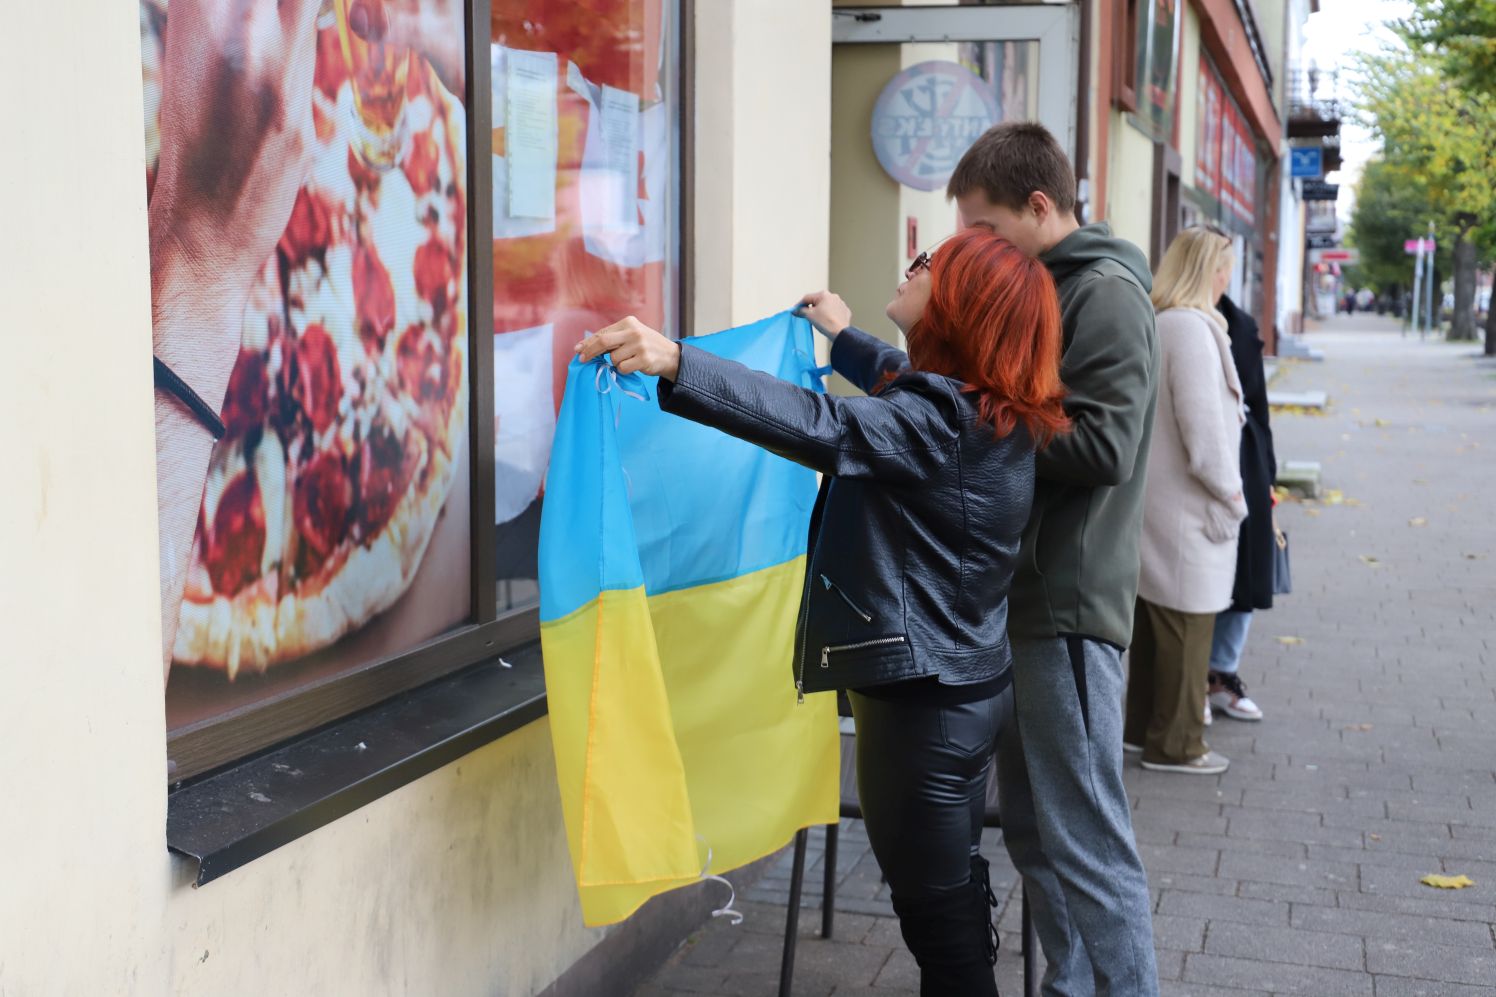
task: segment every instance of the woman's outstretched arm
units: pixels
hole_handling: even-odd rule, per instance
[[[879,398],[843,398],[817,393],[696,348],[671,341],[633,319],[626,319],[585,340],[578,348],[579,357],[588,362],[608,352],[621,373],[641,372],[660,376],[659,403],[664,410],[716,428],[825,474],[913,482],[927,478],[944,460],[957,439],[959,401],[953,396],[943,403],[921,392],[896,391]]]

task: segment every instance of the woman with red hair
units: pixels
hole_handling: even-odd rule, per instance
[[[848,689],[856,721],[859,792],[871,845],[888,882],[906,942],[921,968],[922,995],[996,996],[991,885],[978,846],[995,737],[1011,678],[1006,599],[1033,494],[1035,449],[1068,428],[1059,373],[1061,326],[1056,290],[1045,266],[996,236],[973,228],[915,259],[885,312],[908,340],[908,355],[851,326],[851,312],[837,295],[822,291],[804,297],[799,309],[831,343],[831,364],[869,397],[846,398],[820,394],[669,339],[630,318],[608,327],[577,347],[583,361],[608,353],[619,372],[658,375],[661,407],[771,450],[825,475],[811,519],[810,556],[791,666],[798,693]]]

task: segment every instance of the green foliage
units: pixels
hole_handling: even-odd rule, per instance
[[[1357,74],[1357,109],[1363,119],[1383,139],[1383,153],[1363,177],[1353,228],[1358,246],[1377,261],[1367,271],[1381,274],[1378,265],[1391,266],[1393,245],[1400,256],[1403,240],[1425,233],[1431,220],[1441,245],[1440,271],[1449,273],[1446,251],[1463,236],[1474,240],[1481,255],[1490,259],[1496,242],[1496,138],[1496,91],[1464,89],[1451,74],[1450,56],[1422,34],[1433,12],[1456,6],[1496,17],[1496,0],[1419,0],[1422,19],[1404,23],[1399,28],[1399,42],[1361,58]],[[1471,52],[1460,65],[1484,65],[1475,57],[1485,49],[1473,42],[1461,49]]]
[[[1424,175],[1381,157],[1367,162],[1361,177],[1351,221],[1348,243],[1361,251],[1361,262],[1347,277],[1354,285],[1386,290],[1398,285],[1411,286],[1414,259],[1404,253],[1404,241],[1426,232],[1428,221],[1439,215]],[[1445,239],[1436,256],[1436,263],[1442,271],[1448,272],[1451,248]]]
[[[1404,26],[1404,33],[1410,44],[1433,51],[1441,60],[1446,76],[1470,93],[1487,93],[1496,91],[1496,0],[1413,0],[1414,12]]]

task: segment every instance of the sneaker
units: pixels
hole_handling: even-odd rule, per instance
[[[1213,725],[1213,715],[1209,695],[1208,693],[1203,709],[1203,723],[1206,727]]]
[[[1237,675],[1232,673],[1211,673],[1210,691],[1206,702],[1233,719],[1245,721],[1259,721],[1263,719],[1263,712],[1246,694],[1245,686]]]
[[[1143,768],[1152,771],[1210,775],[1216,775],[1225,772],[1230,764],[1228,759],[1213,751],[1208,751],[1205,755],[1180,763],[1163,763],[1144,760],[1140,763]]]
[[[1123,750],[1125,754],[1141,754],[1144,749],[1142,745],[1129,743],[1124,741],[1123,746]]]

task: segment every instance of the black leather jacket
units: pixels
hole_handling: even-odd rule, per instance
[[[950,686],[1000,679],[1012,664],[1007,635],[1007,596],[1034,489],[1034,446],[1021,425],[1002,440],[980,419],[974,396],[951,378],[907,370],[906,355],[854,327],[835,337],[831,354],[834,369],[866,392],[883,382],[885,371],[904,371],[876,396],[850,398],[819,394],[684,344],[676,382],[659,382],[660,407],[758,445],[825,474],[811,519],[807,575],[796,634],[793,667],[797,688],[803,693],[870,686],[932,674]]]

